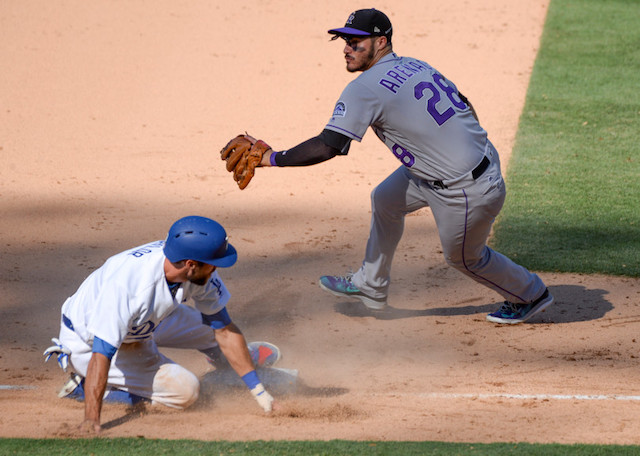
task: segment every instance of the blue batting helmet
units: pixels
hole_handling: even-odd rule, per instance
[[[237,251],[228,241],[227,233],[220,224],[213,220],[199,216],[187,216],[175,222],[170,229],[164,247],[164,255],[173,263],[189,259],[220,267],[230,267],[237,261]]]

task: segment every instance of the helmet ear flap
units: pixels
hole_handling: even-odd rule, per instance
[[[220,224],[211,219],[199,216],[187,216],[175,222],[170,229],[165,242],[164,253],[168,260],[174,263],[184,260],[192,260],[220,267],[230,267],[237,261],[237,253],[235,248],[229,244],[226,232]]]

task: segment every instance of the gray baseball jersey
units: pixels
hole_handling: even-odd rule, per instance
[[[360,142],[369,125],[397,158],[416,176],[428,180],[448,180],[455,179],[468,172],[480,163],[486,152],[487,144],[487,134],[474,117],[469,107],[457,95],[458,91],[455,85],[427,63],[413,58],[400,57],[392,53],[384,57],[371,68],[363,72],[345,88],[336,104],[332,117],[325,128],[342,134]]]
[[[376,299],[385,299],[388,292],[392,260],[403,231],[404,215],[425,206],[430,206],[437,225],[444,256],[449,264],[478,282],[493,289],[508,300],[519,303],[530,302],[544,294],[545,286],[539,277],[487,246],[486,241],[493,222],[502,207],[506,192],[501,174],[498,154],[467,104],[459,97],[457,87],[431,66],[423,61],[390,53],[349,83],[339,98],[330,121],[325,128],[360,142],[369,125],[403,165],[372,191],[372,220],[370,234],[362,267],[352,276],[351,281],[360,291]]]

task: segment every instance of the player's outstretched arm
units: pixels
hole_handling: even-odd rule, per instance
[[[261,166],[307,166],[317,164],[328,160],[338,155],[346,155],[349,148],[351,139],[343,135],[325,129],[320,135],[309,139],[286,151],[278,152],[272,150],[264,155],[261,162]]]
[[[256,167],[285,166],[308,166],[326,161],[338,155],[347,155],[350,146],[351,138],[328,129],[324,129],[319,136],[311,138],[288,150],[278,152],[273,150],[265,141],[256,139],[248,134],[241,134],[236,136],[223,147],[220,153],[221,159],[225,161],[227,171],[231,172],[240,189],[245,189],[254,176]]]
[[[221,350],[231,366],[235,371],[243,380],[258,403],[262,407],[265,412],[269,412],[273,409],[274,403],[274,399],[266,390],[260,380],[256,372],[248,350],[246,341],[241,331],[234,323],[233,322],[221,329],[215,329],[215,338],[219,345]]]
[[[101,353],[94,352],[90,360],[85,381],[85,413],[84,420],[80,427],[81,432],[92,432],[99,433],[101,429],[100,424],[100,418],[103,397],[105,392],[110,364],[110,359]]]

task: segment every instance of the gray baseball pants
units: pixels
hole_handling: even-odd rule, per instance
[[[532,302],[543,294],[546,287],[539,277],[486,245],[491,227],[505,200],[506,190],[501,173],[498,153],[492,148],[489,154],[491,163],[484,173],[475,180],[469,175],[445,188],[440,188],[425,180],[415,177],[403,165],[399,168],[373,190],[371,195],[372,205],[372,220],[363,265],[352,277],[353,284],[366,294],[376,298],[386,298],[390,282],[393,256],[403,233],[405,215],[427,206],[431,208],[438,230],[444,256],[447,263],[472,279],[494,290],[506,300],[516,303]]]

